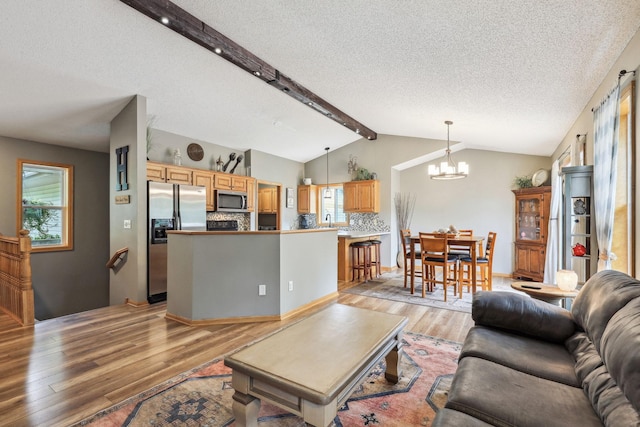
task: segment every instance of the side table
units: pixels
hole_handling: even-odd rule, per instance
[[[572,299],[576,297],[579,292],[575,290],[571,291],[564,291],[554,285],[546,284],[538,282],[531,282],[519,281],[511,284],[511,287],[516,290],[521,291],[529,295],[533,298],[545,301],[553,304],[560,305],[564,308],[566,308],[566,299]]]

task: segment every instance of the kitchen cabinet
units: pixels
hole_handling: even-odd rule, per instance
[[[528,188],[513,191],[516,198],[515,214],[516,224],[515,231],[514,254],[515,266],[513,276],[520,279],[528,279],[539,282],[543,282],[546,253],[547,236],[551,195],[551,186]]]
[[[356,181],[346,182],[343,184],[344,198],[344,212],[370,213],[376,213],[380,211],[379,182],[378,180],[366,180],[362,181]]]
[[[256,178],[246,177],[247,199],[247,208],[249,212],[255,212],[255,206],[256,192],[255,193],[256,186]]]
[[[191,169],[178,166],[166,166],[166,182],[168,183],[189,185],[193,185],[193,172]]]
[[[246,192],[247,190],[247,177],[243,176],[239,176],[228,174],[216,173],[214,179],[214,188],[219,189]]]
[[[582,284],[597,272],[597,259],[598,255],[594,216],[595,210],[593,203],[593,166],[575,166],[562,168],[564,190],[563,205],[563,231],[562,235],[564,252],[562,268],[575,271],[578,276],[578,282]]]
[[[298,209],[298,213],[306,214],[311,213],[316,213],[317,199],[317,185],[299,185],[297,191],[298,201],[297,199]]]
[[[165,182],[166,178],[166,165],[149,162],[147,162],[147,167],[146,176],[148,181]]]
[[[192,185],[193,182],[192,169],[179,166],[175,166],[158,163],[147,162],[147,169],[146,173],[147,179],[150,181]]]
[[[259,189],[258,194],[258,213],[277,213],[278,211],[277,189],[274,186],[273,188],[269,187],[270,188],[263,188]]]
[[[197,186],[201,186],[205,187],[206,191],[206,207],[207,211],[214,211],[214,190],[213,186],[214,178],[214,173],[206,170],[193,170],[193,184]]]

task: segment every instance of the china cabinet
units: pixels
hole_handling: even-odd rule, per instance
[[[514,190],[516,201],[515,217],[516,221],[515,228],[514,256],[515,264],[513,276],[519,279],[528,279],[542,283],[544,275],[548,224],[551,196],[551,186],[544,186]]]
[[[593,166],[587,166],[575,166],[562,168],[562,173],[564,189],[563,200],[563,268],[575,271],[578,276],[578,282],[583,283],[597,271],[597,240],[596,242],[593,197]]]

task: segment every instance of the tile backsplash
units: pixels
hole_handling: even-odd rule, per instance
[[[245,231],[250,230],[250,214],[244,213],[215,212],[207,212],[207,220],[234,220],[238,221],[238,227],[239,231]]]
[[[390,232],[390,227],[377,213],[353,213],[349,215],[349,226],[338,226],[339,229],[352,231],[375,232]],[[306,219],[307,226],[306,228],[312,229],[318,227],[316,214],[303,214],[298,216],[297,225],[295,228],[303,228],[302,225]]]

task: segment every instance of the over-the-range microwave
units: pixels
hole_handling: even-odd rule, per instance
[[[222,190],[215,190],[214,197],[214,210],[220,212],[248,212],[247,199],[247,192],[241,192]]]

